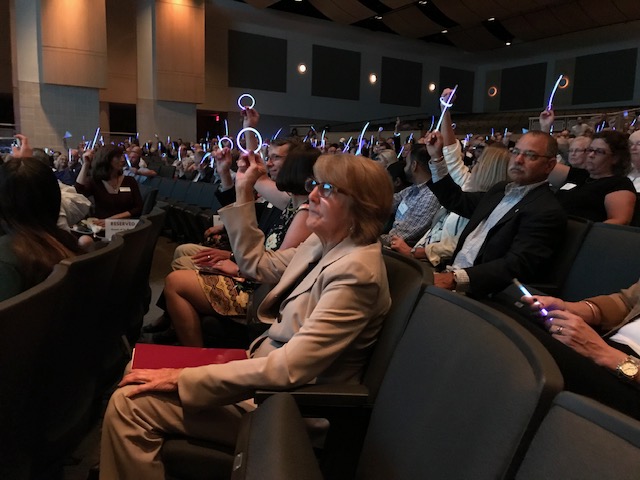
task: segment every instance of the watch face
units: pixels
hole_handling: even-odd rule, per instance
[[[626,376],[632,378],[636,376],[638,372],[638,366],[634,364],[635,363],[628,361],[624,361],[620,366],[620,371]]]

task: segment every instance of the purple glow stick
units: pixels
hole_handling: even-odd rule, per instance
[[[551,110],[553,105],[553,99],[561,81],[563,77],[562,73],[558,78],[554,86],[548,101],[547,110]]]
[[[283,128],[281,127],[276,133],[274,137],[273,138],[274,140],[277,139],[277,138],[281,132]]]
[[[95,134],[93,141],[91,145],[91,149],[94,149],[100,133],[100,127],[98,127]]]
[[[533,296],[523,284],[516,278],[515,277],[512,281],[517,288],[522,292],[524,296],[528,296],[533,297]],[[539,312],[545,316],[545,317],[548,316],[548,312],[545,308],[540,308]],[[540,304],[537,300],[534,304],[534,305],[538,305]]]
[[[242,110],[249,109],[254,107],[256,102],[254,97],[247,93],[243,93],[245,94],[240,95],[237,102],[240,109]],[[252,102],[250,106],[246,106],[242,105],[241,100],[245,97],[246,97],[250,98]]]
[[[243,153],[247,154],[250,152],[241,146],[240,140],[241,136],[244,132],[251,131],[257,136],[258,140],[258,145],[252,153],[258,154],[261,148],[263,140],[260,134],[255,128],[251,127],[248,127],[241,129],[236,138],[236,143],[238,147]]]
[[[444,103],[442,97],[440,98],[440,102],[443,106],[442,112],[434,131],[439,131],[445,114],[448,109],[453,105],[452,100],[457,90],[458,86],[459,85],[455,85],[448,97]]]
[[[356,150],[356,155],[361,155],[362,147],[362,143],[364,135],[370,123],[371,122],[367,122],[361,132],[358,142],[359,145],[357,151]]]

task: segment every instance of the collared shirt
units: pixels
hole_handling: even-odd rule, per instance
[[[636,192],[640,193],[640,171],[639,171],[634,168],[627,176],[633,183],[636,190]]]
[[[427,231],[435,214],[441,206],[436,197],[427,186],[427,182],[424,183],[410,186],[395,194],[393,205],[395,209],[395,217],[392,228],[388,234],[383,234],[381,238],[384,244],[388,245],[392,235],[397,235],[407,242],[416,242]]]
[[[487,218],[481,221],[478,225],[466,238],[464,244],[456,256],[450,270],[454,272],[457,285],[455,290],[466,291],[469,287],[469,278],[467,273],[464,269],[473,266],[476,258],[490,230],[516,205],[531,191],[541,185],[547,183],[547,179],[543,181],[533,184],[520,186],[512,182],[506,185],[504,197]]]

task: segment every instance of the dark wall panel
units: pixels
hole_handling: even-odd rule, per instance
[[[577,57],[575,65],[575,78],[573,84],[573,104],[583,104],[633,100],[637,55],[636,48]]]
[[[422,81],[422,64],[415,62],[386,57],[382,57],[381,79],[380,102],[386,104],[419,107],[421,106]]]
[[[359,52],[333,48],[313,44],[312,92],[313,96],[355,100],[360,100],[360,74],[361,56]]]
[[[287,46],[287,40],[229,30],[228,55],[229,60],[228,79],[229,87],[249,88],[279,92],[286,92]]]
[[[443,89],[448,87],[453,88],[457,83],[458,87],[456,93],[456,99],[451,111],[458,112],[471,112],[473,109],[473,97],[475,74],[473,71],[469,71],[446,67],[440,67],[439,89],[438,94],[442,93]]]
[[[547,67],[547,63],[540,63],[531,65],[502,69],[501,82],[500,110],[506,110],[535,109],[542,109],[545,103],[545,82]]]
[[[109,128],[111,132],[137,132],[136,105],[134,104],[127,104],[109,103]]]

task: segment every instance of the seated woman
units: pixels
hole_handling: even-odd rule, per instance
[[[550,296],[523,296],[522,301],[530,306],[531,310],[541,317],[552,339],[543,342],[551,350],[564,376],[567,389],[595,398],[636,418],[640,418],[640,373],[640,321],[640,281],[618,293],[593,297],[577,302],[570,302]],[[571,355],[555,344],[563,344],[578,355]],[[540,313],[545,308],[549,315]]]
[[[125,376],[109,402],[102,429],[100,473],[102,479],[165,478],[160,452],[165,435],[182,434],[209,440],[234,448],[240,419],[247,410],[256,408],[249,400],[256,389],[285,390],[311,382],[359,383],[370,348],[374,343],[390,304],[386,271],[378,239],[391,207],[392,186],[387,173],[381,165],[366,158],[349,155],[321,155],[314,167],[315,178],[308,182],[310,208],[307,224],[314,233],[299,247],[269,252],[262,243],[262,234],[256,227],[252,184],[259,173],[260,158],[250,154],[246,171],[239,170],[236,182],[237,202],[220,210],[235,251],[242,252],[237,258],[239,268],[244,274],[263,282],[279,282],[258,308],[258,318],[272,327],[251,345],[249,359],[223,364],[181,369],[135,370]]]
[[[209,260],[196,256],[195,261],[201,260],[196,265],[202,270],[176,270],[168,275],[164,291],[168,313],[179,341],[184,346],[203,346],[203,337],[199,317],[193,317],[191,309],[185,312],[184,307],[185,301],[195,307],[198,314],[213,314],[219,317],[228,317],[242,324],[246,319],[248,302],[257,283],[241,277],[233,255],[217,259],[214,264]],[[278,190],[288,192],[291,196],[289,204],[280,217],[279,221],[273,226],[262,241],[265,249],[272,251],[296,247],[312,233],[306,224],[309,213],[308,193],[305,189],[305,180],[313,176],[313,166],[321,153],[307,144],[292,149],[280,168],[276,181]],[[244,252],[236,251],[234,255],[239,256]]]
[[[134,178],[123,174],[123,170],[125,163],[122,148],[114,146],[105,146],[94,151],[86,151],[83,156],[83,164],[75,184],[76,190],[88,197],[93,195],[95,203],[95,216],[99,219],[98,223],[104,226],[105,218],[117,219],[136,218],[141,215],[143,203],[138,184]]]
[[[33,158],[11,158],[0,166],[0,301],[10,298],[42,282],[51,272],[54,266],[63,259],[75,256],[80,250],[75,239],[70,233],[58,228],[57,224],[61,201],[61,195],[55,175],[49,167],[40,161]]]
[[[583,169],[557,164],[549,177],[552,187],[557,190],[557,197],[567,214],[599,222],[628,225],[633,218],[636,201],[636,192],[632,181],[626,177],[631,165],[628,137],[619,131],[606,130],[595,134],[589,146],[586,150],[587,154]],[[547,131],[553,121],[553,112],[547,110],[540,115],[541,128]]]

